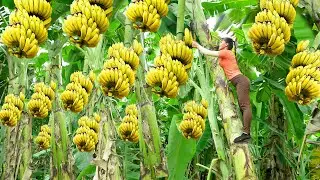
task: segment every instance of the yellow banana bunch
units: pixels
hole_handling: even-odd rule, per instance
[[[109,26],[109,21],[105,12],[100,6],[96,5],[90,5],[90,2],[87,0],[76,0],[78,1],[73,1],[70,8],[71,9],[70,11],[72,15],[80,13],[85,15],[86,19],[90,20],[92,17],[92,21],[96,23],[97,27],[98,28],[100,33],[104,33],[107,29]]]
[[[62,93],[60,97],[64,107],[64,109],[69,110],[76,113],[81,112],[84,108],[85,105],[87,105],[89,97],[92,91],[93,87],[93,81],[95,78],[94,74],[91,70],[89,77],[87,77],[80,72],[75,72],[71,74],[70,79],[70,83],[66,86],[66,90]]]
[[[146,82],[149,86],[153,87],[156,86],[160,86],[162,81],[163,78],[164,80],[164,73],[167,73],[167,71],[165,71],[164,67],[161,67],[157,68],[153,68],[150,70],[149,71],[146,76]]]
[[[188,101],[184,106],[184,114],[182,122],[180,124],[179,128],[183,135],[187,138],[192,138],[197,139],[201,136],[205,129],[205,119],[207,115],[208,102],[204,99],[202,99],[200,104],[199,104],[194,101]]]
[[[138,117],[136,116],[138,116],[138,112],[137,108],[135,104],[130,104],[132,105],[128,105],[125,110],[126,115],[130,115]]]
[[[306,66],[300,66],[291,70],[290,71],[287,76],[286,79],[286,83],[288,84],[294,78],[300,77],[300,78],[304,76],[309,76],[317,81],[320,81],[320,71],[319,69],[315,67],[311,67],[310,65]]]
[[[163,66],[165,68],[170,72],[174,72],[172,73],[177,77],[177,81],[178,81],[180,85],[185,84],[188,79],[188,75],[186,70],[181,62],[176,60],[172,60],[169,54],[162,54],[161,56],[157,56],[154,60],[154,65],[157,67]]]
[[[300,79],[297,81],[292,80],[292,81],[288,83],[286,89],[285,87],[285,92],[289,100],[293,101],[297,101],[300,104],[304,105],[309,103],[314,99],[320,97],[320,85],[318,81],[316,80],[315,80],[309,76],[310,77],[304,77]]]
[[[103,69],[99,75],[98,80],[104,93],[106,95],[110,96],[114,96],[121,99],[129,94],[130,88],[129,80],[127,77],[127,75],[122,73],[121,70],[115,69]]]
[[[126,141],[137,142],[139,141],[139,136],[138,129],[139,131],[138,122],[138,112],[137,108],[135,104],[130,104],[132,105],[128,105],[125,110],[126,115],[123,119],[118,129],[118,132],[121,139]]]
[[[14,0],[15,5],[18,10],[26,10],[28,14],[31,14],[36,16],[40,18],[45,24],[46,25],[50,23],[51,22],[51,18],[52,10],[50,3],[45,0]]]
[[[15,25],[16,24],[21,24],[27,32],[30,31],[29,33],[30,35],[30,32],[35,34],[35,39],[37,39],[39,44],[44,42],[47,39],[48,35],[47,29],[45,27],[44,23],[38,17],[34,15],[30,16],[29,15],[26,10],[19,10],[17,9],[11,13],[9,17],[9,24]]]
[[[138,54],[132,49],[127,49],[129,48],[124,47],[123,43],[116,43],[109,47],[108,52],[108,57],[110,58],[114,57],[115,58],[120,59],[130,66],[133,71],[136,71],[139,66],[140,61],[139,58]]]
[[[148,5],[145,1],[140,1],[136,3],[131,3],[126,11],[126,15],[133,24],[133,28],[139,29],[144,32],[145,31],[156,32],[160,26],[161,22],[161,16],[157,13],[159,13],[156,8],[152,5]],[[154,0],[149,0],[152,1]]]
[[[135,77],[135,73],[128,64],[124,64],[126,63],[120,59],[114,58],[112,58],[110,59],[104,63],[104,69],[116,69],[120,70],[122,74],[126,74],[127,77],[129,81],[130,86],[132,86],[134,85]]]
[[[161,55],[156,57],[154,60],[154,64],[157,68],[153,68],[146,74],[146,81],[149,86],[153,87],[153,92],[160,95],[164,95],[170,98],[177,96],[179,91],[179,86],[186,83],[188,79],[187,68],[188,70],[191,66],[193,58],[193,54],[192,50],[186,44],[192,42],[192,38],[191,34],[187,28],[185,31],[185,41],[177,40],[172,34],[168,34],[160,39],[159,43]]]
[[[104,33],[109,26],[109,22],[108,18],[111,14],[112,10],[112,0],[75,0],[71,5],[70,11],[71,13],[64,22],[62,28],[65,33],[69,36],[70,41],[81,47],[85,46],[92,47],[96,47],[100,39],[100,34]]]
[[[4,104],[3,105],[0,111],[0,120],[2,123],[4,125],[12,127],[17,125],[18,120],[20,119],[24,104],[23,105],[24,98],[24,94],[22,93],[21,92],[19,97],[18,97],[12,94],[8,94],[5,98]]]
[[[148,7],[152,6],[157,10],[158,14],[162,17],[167,15],[168,13],[168,4],[164,1],[166,0],[144,0],[144,1],[147,5]]]
[[[31,58],[36,56],[39,49],[38,41],[35,36],[35,35],[30,29],[26,30],[22,25],[18,24],[17,25],[7,26],[1,37],[2,40],[4,44],[8,47],[8,51],[10,54],[19,58]]]
[[[188,47],[192,47],[193,38],[191,33],[189,29],[187,28],[185,28],[184,33],[184,41],[185,43]]]
[[[205,125],[205,123],[204,118],[195,112],[189,111],[191,112],[188,112],[184,113],[183,119],[184,121],[193,120],[195,123],[196,121],[196,124],[200,125],[202,131],[204,131]]]
[[[291,34],[291,28],[296,16],[295,5],[296,7],[299,1],[300,0],[260,0],[260,7],[262,10],[255,18],[255,23],[250,29],[248,33],[249,38],[252,40],[253,49],[257,54],[278,55],[282,54],[285,48],[285,44],[289,42]]]
[[[275,25],[270,22],[267,23],[265,22],[261,23],[255,23],[249,30],[248,34],[249,38],[253,41],[253,46],[255,51],[259,54],[278,55],[282,53],[284,51],[285,47],[285,41],[283,33],[279,35]]]
[[[292,59],[290,70],[286,78],[287,85],[285,89],[285,94],[287,95],[288,99],[292,101],[296,101],[300,104],[304,105],[308,104],[313,100],[320,97],[320,57],[318,51],[314,52],[310,52],[305,50],[304,43],[307,44],[307,41],[301,41],[298,46],[297,51],[302,51],[295,55]]]
[[[191,50],[188,46],[187,47],[183,41],[174,41],[174,43],[160,44],[160,50],[162,54],[168,53],[171,57],[173,59],[180,61],[183,65],[187,65],[191,63],[193,59],[193,55],[192,48]]]
[[[311,65],[309,66],[318,68],[320,64],[320,57],[314,52],[303,51],[298,53],[292,58],[291,65],[292,66],[290,67],[295,68],[299,66],[304,66]]]
[[[89,0],[90,4],[93,5],[97,5],[101,7],[105,12],[108,18],[110,18],[110,17],[112,14],[113,6],[112,8],[113,4],[113,0]]]
[[[167,44],[171,44],[175,43],[175,38],[172,34],[168,34],[162,37],[161,38],[159,42],[159,46],[162,47],[160,46],[165,46]]]
[[[186,137],[188,139],[192,138],[194,139],[198,139],[203,133],[203,132],[200,125],[195,122],[196,121],[192,119],[190,120],[184,120],[180,123],[179,128],[185,138]]]
[[[137,53],[141,53],[142,47],[140,43],[134,41],[133,48],[126,48],[122,42],[116,43],[109,47],[108,52],[108,60],[104,64],[103,69],[99,75],[98,80],[105,95],[114,96],[118,98],[122,98],[128,95],[130,91],[130,87],[133,86],[135,79],[135,71],[139,66],[139,57]]]
[[[79,128],[80,127],[86,127],[92,130],[96,133],[99,133],[99,124],[95,119],[91,119],[87,118],[89,119],[80,118],[78,121]]]
[[[155,91],[157,90],[153,89],[154,92],[161,95],[164,95],[170,98],[175,97],[177,96],[179,89],[179,82],[177,81],[177,77],[175,76],[173,72],[169,72],[167,69],[162,66],[156,68],[152,68],[147,74],[146,77],[146,81],[149,86],[154,87],[160,87],[161,90],[159,91]]]
[[[8,48],[8,52],[12,55],[19,58],[32,58],[36,56],[39,50],[39,44],[44,42],[48,36],[47,29],[50,25],[52,8],[48,2],[44,0],[14,0],[16,8],[9,17],[9,26],[7,26],[1,37],[2,41]]]
[[[296,53],[302,52],[308,49],[308,48],[310,41],[308,40],[304,40],[302,41],[301,41],[297,44]]]
[[[141,43],[140,43],[135,39],[133,42],[133,43],[132,47],[135,53],[139,56],[140,56],[143,51],[143,48]]]
[[[82,152],[84,151],[89,152],[95,149],[96,145],[98,142],[99,127],[100,117],[99,115],[95,113],[93,118],[89,118],[88,116],[84,116],[79,119],[78,122],[79,127],[76,131],[76,135],[74,136],[73,141],[77,146],[78,149]]]
[[[70,41],[80,46],[81,47],[85,45],[89,47],[95,47],[98,43],[100,39],[100,33],[101,33],[97,25],[93,20],[92,18],[88,19],[86,17],[84,14],[76,14],[74,15],[69,15],[66,20],[65,20],[62,28],[65,33],[69,36]]]
[[[35,93],[36,92],[42,93],[50,99],[50,101],[53,101],[55,97],[55,88],[53,87],[56,87],[55,83],[53,82],[50,83],[50,86],[45,85],[42,81],[41,83],[39,83],[35,84],[34,89]]]
[[[264,1],[260,1],[260,8],[263,9],[267,9],[272,11],[276,11],[281,17],[284,17],[289,25],[292,25],[294,21],[296,14],[295,5],[294,7],[295,2],[294,1],[292,5],[290,1],[276,0],[262,0]]]
[[[42,128],[41,129],[38,135],[35,140],[35,143],[39,145],[38,146],[42,149],[47,149],[49,148],[51,143],[50,144],[51,140],[51,130],[49,126],[48,125],[44,125],[40,127]]]
[[[91,94],[93,87],[93,83],[92,78],[88,78],[80,72],[78,71],[79,72],[75,72],[71,74],[70,78],[70,82],[74,82],[75,83],[81,85],[81,87],[85,89],[86,93]],[[89,73],[93,73],[92,71]]]
[[[52,108],[52,101],[54,100],[55,94],[54,89],[55,91],[55,83],[53,82],[51,82],[50,86],[47,86],[42,82],[40,83],[35,84],[34,88],[34,92],[32,96],[31,95],[31,99],[28,103],[28,107],[29,113],[32,117],[34,117],[42,119],[47,117]]]
[[[130,123],[121,123],[118,129],[119,136],[120,136],[122,140],[129,141],[136,143],[139,141],[139,134],[138,129],[134,124],[129,122]]]
[[[15,106],[21,111],[23,110],[24,105],[23,100],[24,102],[24,94],[20,92],[20,93],[19,97],[16,97],[16,96],[12,94],[8,94],[5,98],[5,99],[4,103],[13,104]]]
[[[194,101],[190,101],[186,103],[184,107],[184,111],[187,112],[196,113],[194,114],[201,116],[204,120],[207,116],[207,112],[208,113],[206,108],[201,104],[198,104]]]

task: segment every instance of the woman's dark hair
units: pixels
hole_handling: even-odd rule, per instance
[[[230,38],[226,37],[226,38],[221,39],[226,42],[228,45],[228,50],[232,50],[232,49],[234,46],[235,42]]]

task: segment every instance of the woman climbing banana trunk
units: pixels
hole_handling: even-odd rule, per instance
[[[241,73],[238,66],[236,58],[234,54],[231,50],[233,49],[235,42],[230,38],[224,38],[221,42],[219,47],[219,51],[213,51],[205,48],[198,44],[197,42],[193,41],[192,46],[198,49],[201,53],[206,55],[218,57],[219,61],[219,65],[223,68],[224,72],[227,77],[236,88],[238,96],[238,101],[243,117],[244,124],[243,129],[243,133],[238,137],[234,139],[234,142],[237,143],[243,142],[250,139],[250,127],[252,116],[249,94],[250,90],[250,82],[248,78]]]

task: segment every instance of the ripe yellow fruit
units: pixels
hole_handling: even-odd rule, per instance
[[[296,51],[297,53],[307,50],[310,42],[309,40],[302,40],[304,41],[300,41],[297,45]]]
[[[89,118],[88,116],[82,116],[78,121],[79,128],[76,130],[76,134],[73,139],[73,141],[77,146],[78,149],[82,152],[84,151],[89,152],[95,149],[96,146],[99,140],[98,138],[99,130],[99,126],[98,121],[100,121],[100,116],[95,113],[93,118]]]
[[[38,135],[35,140],[35,143],[39,145],[38,146],[42,149],[48,149],[50,147],[51,141],[51,130],[49,126],[48,125],[44,125],[40,127],[42,128],[41,129]]]
[[[55,91],[54,93],[55,87],[55,83],[51,82],[50,86],[45,85],[42,81],[41,83],[39,83],[35,84],[34,88],[34,92],[32,96],[31,95],[31,99],[29,102],[27,108],[28,106],[29,114],[33,117],[34,117],[42,119],[47,117],[52,108],[52,101],[54,100],[55,96]]]

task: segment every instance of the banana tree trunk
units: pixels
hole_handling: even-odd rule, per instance
[[[7,127],[5,149],[6,155],[5,160],[4,171],[2,175],[1,179],[9,180],[14,179],[21,179],[25,176],[27,178],[31,176],[31,171],[29,165],[31,158],[31,143],[32,145],[31,136],[31,130],[32,124],[30,119],[25,111],[23,111],[21,118],[16,127]],[[16,60],[16,62],[13,62],[13,57],[8,56],[9,74],[12,78],[9,78],[13,81],[10,81],[8,93],[13,93],[17,95],[21,92],[25,93],[26,81],[27,75],[26,77],[28,62],[21,62],[27,60]]]
[[[113,120],[110,116],[111,111],[112,110],[107,108],[101,112],[101,118],[99,138],[99,143],[97,149],[98,149],[97,153],[97,157],[93,160],[93,163],[97,166],[96,171],[96,173],[93,179],[94,180],[121,180],[123,179],[120,167],[120,162],[117,155],[116,150],[116,144],[114,140],[117,136],[116,130],[114,125]]]
[[[209,84],[210,84],[209,79],[210,79],[209,72],[209,68],[204,69],[202,63],[200,63],[200,64],[196,70],[196,74],[199,81],[200,85],[198,88],[201,93],[202,97],[209,101],[208,114],[208,119],[210,126],[211,131],[215,146],[214,147],[217,152],[219,159],[220,159],[219,164],[222,179],[229,179],[231,175],[229,171],[231,167],[231,165],[228,159],[226,152],[226,146],[220,131],[217,119],[218,110],[214,104],[216,104],[216,95],[213,93],[209,91],[204,91],[202,90],[210,89]]]
[[[212,79],[215,84],[216,92],[218,100],[219,109],[223,120],[223,124],[225,132],[229,145],[230,152],[229,153],[232,159],[234,168],[233,170],[235,173],[237,179],[257,179],[255,172],[254,166],[250,152],[247,144],[234,144],[233,141],[241,132],[242,122],[237,112],[235,100],[233,96],[226,83],[226,79],[223,70],[217,64],[213,65],[212,62],[213,58],[207,58],[208,61],[207,64],[211,69],[212,75]],[[201,4],[201,0],[194,0],[193,3],[194,8],[193,17],[195,25],[195,29],[196,33],[199,38],[200,42],[205,45],[208,45],[211,40],[211,38],[204,14],[202,10]]]
[[[49,50],[49,57],[51,60],[51,80],[58,84],[57,85],[56,96],[51,114],[51,118],[50,125],[53,133],[51,138],[52,158],[53,165],[51,171],[51,179],[62,179],[66,180],[73,179],[73,158],[71,150],[70,141],[68,135],[67,124],[66,120],[67,120],[65,113],[61,106],[60,99],[60,95],[59,91],[62,86],[62,67],[61,50],[63,45],[65,41],[57,39],[54,43]]]
[[[283,140],[278,134],[273,131],[268,132],[269,137],[267,137],[268,141],[264,147],[268,149],[267,153],[265,157],[262,165],[263,173],[264,178],[275,179],[294,179],[291,169],[285,162],[283,162],[279,156],[278,148],[285,149],[285,144]],[[287,134],[285,131],[285,120],[283,112],[283,107],[276,95],[272,93],[269,103],[269,113],[270,111],[269,122],[270,126],[278,130],[276,131],[282,134]]]
[[[120,167],[120,162],[116,150],[116,142],[114,141],[117,137],[115,126],[111,117],[111,109],[108,109],[109,106],[100,108],[101,114],[100,112],[101,120],[100,124],[99,141],[96,153],[96,158],[91,162],[96,165],[96,172],[93,180],[119,180],[123,179]],[[87,64],[87,68],[85,65],[84,71],[92,70],[96,70],[102,67],[104,59],[104,43],[103,36],[96,48],[86,48],[85,53],[85,64]],[[93,92],[90,99],[90,103],[88,107],[87,115],[92,115],[94,108],[97,103],[106,104],[102,102],[97,102],[99,98],[98,97],[98,92],[101,93],[96,86]],[[111,101],[107,103],[112,103]]]
[[[139,114],[139,143],[143,158],[140,165],[140,175],[141,179],[149,180],[167,176],[167,168],[166,161],[165,157],[161,148],[160,133],[159,128],[157,123],[156,112],[152,99],[152,93],[150,87],[146,87],[147,85],[145,81],[145,75],[147,71],[146,66],[145,49],[140,58],[140,67],[137,72],[137,79],[135,84]],[[141,43],[144,47],[144,36],[141,32]]]

